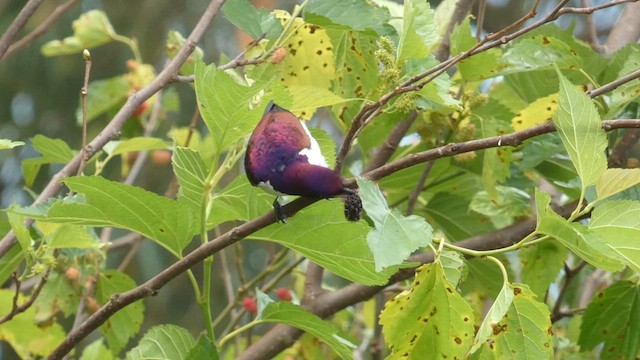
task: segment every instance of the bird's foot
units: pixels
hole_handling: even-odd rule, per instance
[[[283,224],[287,223],[286,218],[287,220],[287,217],[282,206],[279,202],[279,200],[277,196],[273,203],[273,205],[275,216],[277,221],[283,223]]]

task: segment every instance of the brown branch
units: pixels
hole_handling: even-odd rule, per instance
[[[11,320],[15,316],[27,310],[34,303],[48,279],[51,268],[48,268],[47,270],[40,280],[27,301],[20,305],[17,304],[18,300],[18,296],[20,292],[21,287],[21,283],[17,276],[15,271],[12,275],[14,279],[16,289],[15,290],[15,294],[13,298],[12,307],[11,311],[7,314],[0,318],[0,324],[4,323]]]
[[[609,92],[626,83],[636,79],[640,77],[640,70],[631,73],[627,75],[613,81],[600,87],[586,92],[589,95],[593,98],[603,94]]]
[[[152,82],[138,92],[130,95],[126,102],[110,122],[87,146],[87,154],[90,158],[111,140],[118,137],[122,126],[132,113],[145,101],[174,79],[182,65],[193,51],[213,18],[218,12],[225,0],[212,0],[189,36],[184,45],[177,54],[158,75]],[[82,157],[78,154],[58,172],[50,180],[33,204],[39,204],[56,195],[62,187],[61,180],[76,173]],[[9,232],[0,242],[0,259],[16,244],[16,238],[14,232]],[[27,227],[33,222],[28,221]]]
[[[572,269],[565,262],[564,266],[564,270],[565,274],[564,281],[551,313],[551,319],[552,323],[554,323],[567,315],[562,311],[562,303],[566,295],[571,283],[585,266],[587,265],[587,261],[581,261],[576,267]]]
[[[41,4],[44,0],[29,0],[22,9],[14,20],[5,31],[0,40],[0,61],[3,59],[5,54],[9,47],[13,42],[17,35],[37,9]]]
[[[468,14],[473,4],[474,0],[461,0],[457,1],[450,20],[447,29],[441,42],[439,46],[434,55],[437,60],[441,62],[445,60],[449,57],[450,53],[450,34],[454,31],[455,26],[462,22]]]
[[[626,5],[621,16],[611,30],[604,46],[607,55],[611,55],[626,44],[637,42],[640,37],[640,22],[637,21],[640,17],[640,3],[631,3]]]
[[[585,15],[585,20],[587,38],[592,48],[599,53],[602,53],[604,50],[603,46],[600,43],[598,39],[596,26],[591,13]],[[591,6],[589,0],[582,0],[582,8],[587,8]]]
[[[413,214],[414,209],[418,198],[423,189],[426,182],[430,174],[434,164],[434,161],[427,162],[423,171],[417,183],[409,197],[406,212],[407,216]]]
[[[11,45],[3,57],[0,57],[0,62],[7,59],[18,51],[29,45],[31,43],[36,39],[48,31],[49,27],[65,12],[79,2],[81,0],[69,0],[66,2],[58,6],[48,15],[46,19],[39,24],[35,29],[25,36]]]

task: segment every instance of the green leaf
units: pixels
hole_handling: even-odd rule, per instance
[[[101,245],[95,235],[90,232],[86,227],[82,226],[66,224],[59,225],[55,223],[56,229],[51,233],[46,235],[46,241],[52,249],[76,248],[81,249],[95,249],[100,247]]]
[[[506,71],[527,71],[545,69],[551,69],[554,64],[562,69],[582,68],[582,59],[572,50],[570,46],[563,41],[555,37],[546,35],[537,35],[516,41],[505,53],[503,57],[504,60],[509,66]]]
[[[33,240],[29,232],[25,225],[25,216],[16,212],[19,211],[18,206],[14,204],[9,208],[7,213],[9,222],[11,226],[22,249],[26,251],[32,249],[33,245],[32,246]]]
[[[173,59],[179,51],[186,43],[186,39],[177,31],[169,31],[167,40],[166,49],[169,58]],[[197,45],[194,50],[180,68],[180,73],[184,75],[193,75],[194,71],[195,63],[202,60],[204,56],[203,50]],[[168,93],[163,93],[163,102],[167,103],[167,97]],[[175,108],[175,110],[179,109],[179,105],[174,107],[167,105],[168,108]],[[173,99],[177,102],[179,102],[179,98],[177,96]],[[230,2],[225,3],[229,4]]]
[[[530,214],[530,198],[527,193],[517,188],[502,186],[496,186],[497,198],[492,200],[486,190],[479,192],[474,196],[469,205],[469,209],[476,212],[489,217],[496,228],[502,228],[513,224],[515,219]]]
[[[173,169],[180,186],[178,197],[179,200],[188,205],[198,222],[200,218],[205,194],[204,186],[204,182],[207,176],[207,169],[198,151],[183,147],[176,146],[173,153],[172,160]]]
[[[222,9],[225,18],[237,27],[249,35],[254,39],[258,39],[262,34],[266,34],[266,39],[276,39],[282,33],[283,29],[279,20],[265,8],[256,9],[248,0],[230,0],[225,3]]]
[[[24,142],[20,141],[14,141],[7,139],[0,139],[0,150],[11,149],[20,146],[24,146],[25,144]]]
[[[61,139],[52,139],[39,134],[32,139],[32,144],[36,150],[42,154],[42,157],[26,159],[22,163],[23,175],[27,186],[32,186],[42,164],[60,163],[62,164],[67,163],[72,160],[76,153]]]
[[[317,108],[339,104],[349,101],[348,99],[345,99],[324,88],[312,86],[299,86],[294,85],[286,87],[292,97],[292,103],[288,110],[303,119],[310,119],[316,110]]]
[[[554,282],[563,266],[567,256],[567,248],[555,241],[545,241],[520,250],[521,274],[522,282],[528,285],[533,293],[539,298],[544,298],[549,286]]]
[[[326,28],[334,28],[361,31],[372,29],[381,35],[389,34],[389,28],[384,26],[391,16],[386,8],[376,7],[364,0],[310,0],[304,9],[304,19],[306,22],[316,24]]]
[[[458,252],[445,249],[440,253],[439,262],[443,268],[443,270],[447,279],[452,285],[457,286],[461,280],[463,280],[467,273],[467,269],[463,255]]]
[[[536,232],[543,234],[548,235],[557,240],[581,258],[594,266],[611,271],[620,271],[624,266],[616,252],[599,237],[597,233],[578,223],[571,223],[556,213],[549,207],[550,197],[547,193],[542,192],[536,188],[537,227]]]
[[[39,325],[34,322],[35,312],[34,308],[30,307],[25,312],[18,314],[11,320],[4,323],[0,324],[0,341],[11,346],[12,348],[21,359],[28,359],[44,357],[48,356],[55,348],[58,344],[62,342],[66,336],[64,330],[58,323],[54,321],[49,325]],[[15,291],[6,289],[0,289],[0,314],[8,314],[12,309]],[[24,303],[27,299],[20,295],[18,298],[18,304]]]
[[[514,295],[513,301],[506,314],[500,321],[492,324],[492,333],[488,340],[482,344],[481,352],[475,353],[472,359],[484,358],[491,359],[548,359],[553,358],[553,351],[554,347],[552,334],[553,334],[549,310],[545,304],[535,300],[535,296],[531,292],[526,285],[514,284],[507,289]]]
[[[397,57],[399,62],[407,59],[421,59],[427,57],[430,49],[440,40],[440,36],[434,16],[434,12],[431,8],[428,2],[417,0],[404,1],[403,31],[400,35],[397,51]]]
[[[81,356],[79,360],[114,360],[113,354],[109,350],[104,344],[103,339],[99,339],[84,348]]]
[[[489,338],[494,331],[496,325],[506,314],[514,299],[514,295],[513,290],[505,278],[503,285],[494,302],[482,322],[474,339],[473,345],[469,351],[471,353],[476,352]]]
[[[248,87],[236,83],[233,78],[223,71],[218,69],[214,64],[205,67],[204,62],[197,62],[195,69],[195,88],[200,112],[213,138],[217,151],[222,152],[246,135],[255,127],[263,112],[264,106],[258,105],[252,109],[248,108],[252,98],[262,90],[262,86],[255,85]]]
[[[48,42],[42,46],[41,51],[45,56],[56,56],[80,53],[85,49],[91,49],[107,43],[111,42],[117,34],[116,34],[105,13],[100,10],[93,10],[82,14],[78,19],[73,21],[72,27],[74,32],[73,36],[61,40],[53,40]]]
[[[161,150],[169,148],[166,142],[160,138],[144,137],[136,137],[120,141],[111,141],[104,146],[103,150],[111,157],[132,152],[151,150]]]
[[[640,99],[640,80],[636,78],[617,87],[609,93],[608,100],[609,109],[605,115],[605,118],[614,118],[628,105],[632,102],[638,102]],[[617,77],[618,78],[628,75],[640,68],[640,52],[636,51],[631,53],[620,70]]]
[[[55,202],[46,215],[38,214],[37,209],[32,207],[20,210],[26,215],[45,222],[64,223],[93,226],[110,226],[135,231],[155,241],[179,258],[183,248],[191,241],[193,234],[197,232],[196,225],[187,206],[177,201],[163,197],[140,188],[126,185],[95,176],[65,178],[64,182],[73,191],[86,196],[86,202],[67,202],[63,200]]]
[[[82,293],[81,280],[74,284],[68,277],[52,271],[49,276],[49,278],[40,293],[34,304],[36,312],[34,320],[40,323],[48,321],[60,313],[66,317],[75,315]]]
[[[496,49],[490,49],[458,62],[458,69],[463,79],[469,81],[476,81],[485,79],[496,76],[499,69],[505,66],[499,63],[501,55],[501,51]],[[472,36],[472,33],[469,16],[466,19],[456,26],[451,34],[451,55],[457,55],[471,48],[477,43],[476,39]]]
[[[380,315],[380,322],[385,339],[391,351],[390,359],[404,358],[409,359],[464,358],[472,344],[474,333],[474,318],[473,311],[470,306],[445,278],[444,271],[439,263],[424,265],[418,268],[411,289],[400,294],[386,304]]]
[[[273,301],[265,294],[258,290],[256,293],[259,304],[267,304],[260,307],[260,311],[256,320],[260,322],[270,322],[283,323],[300,329],[315,336],[324,342],[343,359],[352,359],[352,352],[356,345],[346,339],[334,325],[324,321],[319,317],[309,312],[301,307],[290,302],[277,302]]]
[[[601,126],[601,121],[594,103],[586,94],[579,90],[572,84],[558,71],[558,76],[560,77],[559,106],[553,119],[554,123],[566,149],[577,171],[582,183],[582,193],[589,186],[595,184],[607,168],[607,161],[604,152],[607,146],[607,137]]]
[[[586,350],[591,350],[604,341],[604,347],[602,351],[603,359],[635,359],[640,349],[640,299],[640,287],[635,283],[627,281],[620,281],[599,292],[588,306],[583,316],[579,341],[579,345]]]
[[[609,168],[601,175],[596,184],[596,190],[598,197],[598,201],[624,191],[640,183],[640,169],[631,169]]]
[[[13,246],[0,260],[0,282],[5,283],[16,269],[19,264],[24,260],[24,252],[21,246]]]
[[[211,213],[208,222],[208,227],[211,228],[226,221],[236,220],[247,221],[264,214],[273,209],[272,204],[274,200],[274,196],[257,187],[252,186],[244,175],[240,175],[225,187],[222,191],[218,192],[213,195],[213,203]]]
[[[368,33],[330,29],[325,32],[330,38],[333,48],[334,57],[331,62],[326,65],[332,69],[334,76],[332,91],[343,99],[364,98],[370,99],[374,96],[371,90],[377,88],[379,81],[379,71],[371,71],[378,68],[378,63],[374,53],[378,48],[376,42],[378,38]],[[332,107],[332,112],[341,125],[349,125],[353,117],[360,109],[362,104],[359,100]],[[371,124],[376,126],[378,120]]]
[[[190,351],[187,355],[185,359],[192,360],[197,360],[206,359],[215,360],[219,360],[219,356],[218,351],[215,344],[206,336],[202,334],[199,338],[196,344]]]
[[[379,271],[387,267],[400,264],[416,249],[427,246],[431,243],[433,234],[431,226],[421,217],[414,215],[404,216],[397,210],[389,208],[382,192],[372,181],[364,178],[358,178],[359,194],[362,199],[363,207],[369,217],[374,221],[375,229],[371,230],[367,236],[367,243],[374,255],[376,271]]]
[[[449,75],[445,72],[426,85],[415,93],[421,96],[416,99],[415,103],[418,108],[425,110],[433,110],[443,114],[448,114],[455,110],[462,110],[461,101],[453,97],[450,92],[452,85]],[[406,66],[406,77],[413,76],[429,70],[439,64],[432,54],[427,59],[408,59]]]
[[[608,201],[596,207],[593,211],[589,228],[596,233],[611,247],[615,250],[628,266],[638,273],[640,273],[640,244],[638,240],[640,237],[640,202],[636,201]]]
[[[391,275],[397,271],[398,267],[390,267],[381,272],[377,272],[371,251],[364,242],[366,234],[369,228],[363,220],[354,223],[345,220],[343,213],[342,202],[337,200],[319,202],[301,211],[293,217],[289,219],[287,224],[274,224],[253,234],[250,239],[264,240],[276,242],[300,253],[312,261],[341,277],[351,281],[366,285],[381,285],[386,283]]]
[[[470,201],[460,196],[444,193],[437,193],[429,202],[424,210],[428,221],[445,234],[450,241],[456,241],[465,239],[472,236],[488,232],[495,229],[490,220],[468,210]],[[462,191],[466,191],[466,188],[456,187]]]
[[[89,122],[101,115],[118,106],[122,105],[129,95],[131,91],[131,85],[127,75],[120,75],[108,79],[91,81],[88,87],[87,93],[90,94],[87,98],[87,121]],[[80,125],[82,122],[82,109],[79,107],[76,113],[76,119]]]
[[[148,330],[137,345],[126,354],[126,360],[133,360],[152,359],[177,360],[188,359],[188,355],[191,349],[196,345],[196,341],[188,330],[178,326],[169,324],[155,326]]]
[[[112,353],[117,354],[125,347],[131,338],[137,334],[143,322],[144,306],[143,302],[137,301],[120,310],[104,322],[99,328],[106,340]],[[98,303],[102,305],[107,303],[113,295],[118,294],[133,289],[136,285],[134,281],[127,275],[118,271],[109,269],[101,272],[100,277],[96,284],[96,299]]]

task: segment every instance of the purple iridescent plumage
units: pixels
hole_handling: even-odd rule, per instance
[[[250,138],[245,159],[245,165],[247,176],[252,185],[274,190],[278,193],[314,198],[327,198],[352,192],[343,187],[341,177],[327,167],[315,140],[310,135],[304,124],[295,115],[271,102],[267,107],[263,117]]]

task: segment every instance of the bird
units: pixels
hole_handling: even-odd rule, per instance
[[[328,167],[326,160],[322,154],[318,143],[311,134],[303,121],[287,110],[270,101],[267,106],[261,119],[254,130],[248,141],[244,162],[246,175],[250,183],[276,195],[273,205],[276,217],[279,222],[286,223],[286,216],[279,201],[281,195],[296,195],[307,198],[319,199],[346,196],[350,199],[345,204],[345,216],[352,221],[357,221],[362,208],[357,192],[344,186],[342,177]]]

